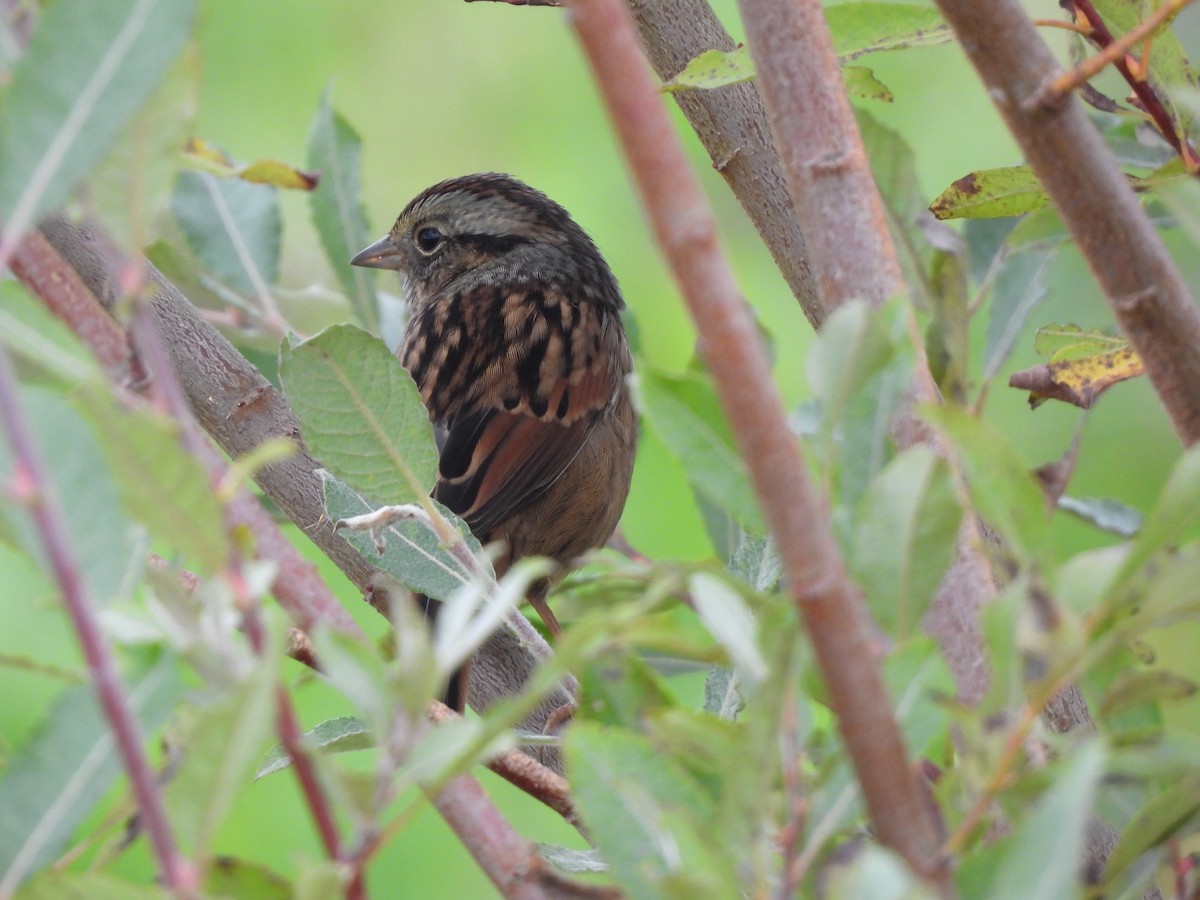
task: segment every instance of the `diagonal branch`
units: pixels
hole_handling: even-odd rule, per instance
[[[165,336],[172,363],[198,421],[222,449],[235,459],[272,437],[299,439],[299,422],[280,393],[223,336],[219,334],[160,272],[147,262],[146,275],[155,292],[151,307],[159,331]],[[386,612],[394,582],[338,536],[325,516],[321,485],[314,473],[319,464],[301,447],[294,455],[263,468],[255,477],[260,487],[350,579],[376,608]],[[524,684],[550,650],[536,630],[521,617],[511,617],[506,626],[484,643],[472,666],[471,703],[476,709],[484,709]],[[79,275],[85,286],[105,304],[115,300],[114,282],[127,262],[93,224],[76,225],[59,218],[42,223],[42,233]],[[555,710],[572,702],[570,693],[560,687],[520,727],[536,734]],[[553,769],[561,766],[555,751],[542,754]]]
[[[827,312],[819,296],[801,223],[794,213],[781,164],[771,139],[761,96],[753,83],[746,82],[711,91],[682,91],[672,95],[713,162],[750,219],[811,324],[818,329]],[[661,80],[673,79],[695,56],[712,49],[730,51],[737,47],[706,0],[629,0],[629,6],[649,60]]]
[[[920,796],[869,640],[860,598],[848,576],[824,510],[787,423],[755,328],[718,241],[715,220],[696,182],[643,57],[624,0],[574,0],[569,5],[574,26],[610,112],[658,240],[685,298],[700,336],[699,343],[778,547],[790,588],[812,642],[877,835],[924,877],[949,888],[932,813]]]
[[[8,349],[0,344],[0,430],[4,431],[12,453],[12,490],[26,500],[32,520],[45,551],[65,609],[72,624],[88,668],[90,680],[108,724],[139,809],[139,813],[161,876],[169,889],[179,896],[191,896],[197,888],[198,873],[191,861],[180,853],[166,810],[160,785],[147,757],[139,727],[134,717],[117,662],[101,628],[94,598],[90,597],[65,528],[62,504],[46,470],[26,414],[18,398],[16,373]]]

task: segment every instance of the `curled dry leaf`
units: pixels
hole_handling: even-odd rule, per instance
[[[1141,375],[1143,371],[1142,361],[1132,349],[1127,346],[1121,349],[1098,353],[1087,357],[1060,360],[1013,373],[1009,381],[1009,387],[1030,391],[1029,403],[1035,409],[1047,400],[1059,400],[1088,410],[1097,397],[1114,384]]]

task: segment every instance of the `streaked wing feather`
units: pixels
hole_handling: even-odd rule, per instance
[[[494,527],[537,497],[554,483],[582,448],[593,427],[592,417],[581,418],[569,426],[493,409],[482,428],[474,428],[478,452],[467,472],[456,478],[439,477],[433,496],[464,518],[478,537],[487,541]]]

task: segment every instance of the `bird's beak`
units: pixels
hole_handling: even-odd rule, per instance
[[[381,238],[355,255],[350,261],[351,265],[363,267],[399,270],[402,261],[400,249],[392,240],[389,234]]]

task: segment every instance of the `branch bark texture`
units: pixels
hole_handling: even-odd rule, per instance
[[[920,796],[868,638],[862,606],[828,526],[828,518],[791,434],[754,325],[718,241],[716,223],[697,184],[643,58],[631,20],[622,0],[575,0],[569,4],[574,25],[620,137],[657,238],[686,299],[699,333],[699,344],[780,551],[788,582],[811,638],[878,837],[902,855],[922,876],[946,885],[933,816]]]
[[[1189,446],[1200,440],[1200,315],[1183,279],[1115,161],[1075,96],[1051,106],[1038,102],[1045,88],[1062,70],[1017,0],[937,0],[988,92],[1079,247],[1112,308],[1120,328],[1131,341],[1180,438]]]
[[[770,125],[800,221],[818,226],[810,229],[808,243],[823,308],[829,310],[854,297],[878,304],[905,289],[900,266],[886,223],[886,216],[842,82],[841,72],[821,5],[815,0],[738,0]]]
[[[749,82],[710,91],[683,91],[672,96],[761,237],[813,328],[819,328],[828,310],[822,307],[800,223],[793,211],[782,168],[767,126],[763,103],[754,84]],[[736,46],[706,0],[631,0],[629,6],[651,65],[663,81],[673,78],[696,56],[711,49],[730,51]]]

